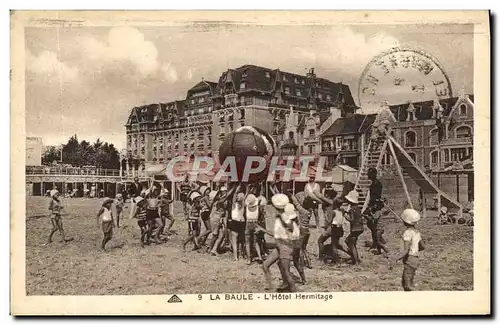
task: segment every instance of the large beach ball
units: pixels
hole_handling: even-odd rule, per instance
[[[242,180],[243,175],[247,160],[248,157],[256,156],[263,157],[266,163],[265,169],[261,172],[249,175],[248,183],[259,183],[267,179],[271,159],[277,152],[277,145],[273,138],[267,133],[259,128],[248,126],[243,126],[228,135],[219,147],[219,160],[222,165],[228,157],[234,157],[236,164],[236,173],[238,177],[238,180]],[[253,161],[252,166],[255,168],[259,164]]]

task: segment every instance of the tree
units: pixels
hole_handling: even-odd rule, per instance
[[[99,138],[91,145],[90,142],[84,140],[79,142],[76,134],[70,138],[66,144],[62,145],[62,163],[71,165],[77,167],[88,165],[109,169],[118,169],[120,164],[119,159],[119,154],[114,145],[106,142],[102,142]],[[61,153],[60,149],[52,146],[47,148],[42,158],[42,163],[48,165],[60,160]]]
[[[60,149],[59,149],[54,146],[49,146],[47,147],[46,147],[44,152],[42,156],[42,164],[45,165],[50,165],[55,161],[59,161],[60,159]]]

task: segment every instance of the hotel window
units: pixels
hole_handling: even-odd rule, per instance
[[[296,90],[296,95],[299,96],[301,96],[301,90],[299,89]]]
[[[429,139],[430,145],[435,145],[437,144],[439,139],[438,138],[438,129],[436,128],[432,130],[431,129]]]
[[[285,87],[285,94],[290,94],[290,87],[286,86],[288,87]]]
[[[240,89],[245,89],[246,87],[246,83],[242,82],[240,85]]]
[[[315,130],[313,129],[309,129],[309,137],[314,137],[315,135]]]
[[[459,107],[460,113],[460,115],[467,115],[467,106],[465,104],[461,104]]]
[[[287,81],[288,80],[286,75],[283,75],[283,81]]]
[[[326,99],[329,101],[331,101],[331,95],[329,94],[327,94]]]
[[[467,148],[452,148],[451,150],[450,148],[451,154],[451,161],[460,161],[464,159],[467,155]]]
[[[455,131],[456,135],[456,138],[469,138],[472,136],[471,132],[471,128],[467,126],[459,126],[461,127],[457,127]]]
[[[323,97],[321,93],[318,93],[318,98],[321,100]]]
[[[294,78],[294,81],[297,85],[299,82],[300,81],[296,78]]]
[[[450,151],[447,149],[445,149],[444,152],[444,160],[445,162],[449,162],[450,160]]]
[[[266,78],[270,78],[270,74],[267,70],[265,74]]]
[[[307,152],[311,154],[314,153],[314,147],[316,146],[312,145],[308,145],[309,152]]]
[[[411,152],[409,153],[408,153],[411,159],[415,162],[416,162],[416,154],[412,152]]]
[[[201,103],[205,102],[205,98],[204,97],[200,97],[202,98],[199,98],[199,103]]]
[[[195,99],[191,99],[191,104],[195,104]]]
[[[407,131],[405,134],[405,147],[416,147],[416,133],[413,131]]]
[[[302,79],[301,82],[302,85],[305,85],[305,80]]]
[[[431,166],[436,166],[438,163],[438,152],[436,151],[432,151],[430,155],[431,155]]]
[[[240,109],[240,119],[245,119],[245,109]]]
[[[243,70],[242,77],[247,77],[247,71],[245,70],[244,72]]]
[[[335,146],[337,149],[341,149],[342,148],[343,140],[342,142],[343,138],[341,137],[336,137],[336,141]]]

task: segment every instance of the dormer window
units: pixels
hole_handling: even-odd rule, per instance
[[[299,82],[300,81],[296,78],[294,78],[294,81],[297,85]]]
[[[290,87],[285,87],[284,91],[286,95],[287,94],[290,94]]]
[[[285,75],[283,75],[283,81],[288,81],[287,76]]]
[[[459,111],[460,115],[467,115],[467,106],[465,104],[461,104],[459,107]]]
[[[331,101],[331,96],[329,93],[327,96],[326,94],[326,99],[329,101]]]
[[[240,85],[240,89],[246,89],[246,83],[244,82],[243,81]]]
[[[266,78],[270,78],[270,73],[271,72],[267,71],[265,73]]]
[[[244,72],[243,70],[242,77],[247,77],[247,71],[245,70]]]
[[[301,82],[302,85],[305,85],[305,80],[302,79]]]

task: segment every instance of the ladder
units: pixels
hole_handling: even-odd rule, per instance
[[[387,138],[378,138],[376,139],[371,139],[369,143],[365,154],[362,159],[362,163],[357,179],[355,186],[355,190],[359,192],[359,204],[363,207],[362,210],[363,212],[367,206],[367,196],[371,181],[369,180],[367,175],[369,168],[376,168],[378,171],[382,162],[383,157],[387,147]]]

